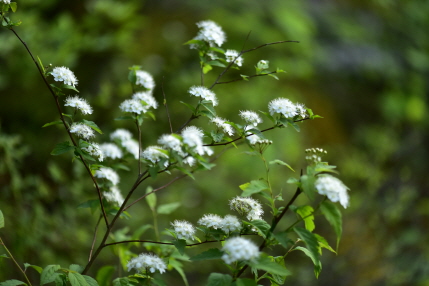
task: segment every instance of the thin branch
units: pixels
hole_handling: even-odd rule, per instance
[[[136,119],[136,123],[138,131],[138,139],[139,147],[138,164],[138,169],[139,177],[141,174],[141,157],[142,149],[141,132],[141,128],[138,119]]]
[[[172,134],[173,132],[173,131],[170,115],[168,108],[166,97],[164,90],[164,78],[163,76],[162,86],[162,90],[164,99],[164,103],[163,101],[166,110],[169,123],[170,127],[170,130]]]
[[[15,259],[12,254],[8,249],[0,237],[0,243],[5,249],[9,256],[12,260],[22,273],[24,276],[29,285],[32,286],[32,285],[24,270],[21,267]]]
[[[255,77],[266,76],[270,74],[274,74],[278,72],[276,71],[271,72],[262,74],[253,75],[251,76],[247,76],[246,79]],[[230,83],[244,80],[243,76],[242,78],[238,78],[234,80],[227,81],[221,82],[216,83],[218,84],[226,84]]]
[[[64,117],[62,113],[60,104],[59,103],[58,97],[55,93],[52,88],[49,84],[41,68],[35,59],[32,53],[26,43],[24,42],[13,28],[9,28],[15,35],[24,46],[31,58],[35,64],[45,84],[51,93],[54,98],[60,118],[72,142],[75,147],[77,147],[77,144],[70,132]],[[97,182],[94,177],[88,165],[82,156],[79,154],[79,158],[84,165],[94,184],[96,188],[103,215],[106,226],[108,228],[109,224],[102,200],[102,194]],[[5,17],[4,20],[9,24]]]
[[[99,224],[102,218],[102,216],[100,216],[96,224],[93,238],[93,242],[92,243],[90,252],[88,260],[89,261],[91,260],[92,254],[94,247],[97,235],[98,229]]]
[[[298,41],[293,41],[289,40],[287,41],[280,41],[269,43],[264,44],[251,49],[246,50],[241,52],[240,55],[242,55],[242,54],[250,52],[257,49],[271,45],[285,43],[291,42],[294,43],[301,43]]]

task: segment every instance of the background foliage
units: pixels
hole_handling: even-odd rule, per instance
[[[117,105],[132,94],[127,79],[127,67],[138,64],[156,77],[155,97],[162,103],[161,81],[164,87],[176,128],[189,117],[189,112],[178,100],[191,100],[186,93],[189,86],[200,83],[197,54],[182,44],[196,34],[195,22],[210,19],[221,25],[228,35],[227,47],[240,50],[249,32],[248,48],[279,40],[297,40],[302,43],[265,48],[245,55],[245,68],[239,73],[252,74],[253,65],[260,59],[269,60],[272,68],[279,67],[287,71],[279,81],[269,78],[218,86],[216,90],[221,102],[220,116],[233,120],[238,118],[237,106],[243,109],[266,109],[267,102],[279,96],[302,102],[325,118],[303,124],[301,133],[296,134],[292,129],[272,132],[267,137],[281,143],[272,145],[267,154],[281,158],[298,170],[305,165],[303,149],[320,146],[328,151],[328,162],[338,165],[342,179],[351,189],[351,207],[344,212],[344,232],[338,256],[326,252],[322,258],[324,268],[318,280],[314,279],[312,263],[300,254],[292,254],[289,267],[294,274],[288,281],[302,285],[422,285],[429,283],[428,242],[429,200],[427,190],[428,132],[427,106],[429,59],[428,51],[429,2],[417,1],[398,2],[389,0],[357,1],[205,1],[122,1],[100,0],[78,1],[31,0],[21,3],[13,18],[23,20],[23,26],[16,29],[44,63],[69,67],[79,77],[79,90],[95,109],[94,119],[106,134],[100,141],[107,141],[109,132],[119,127],[134,128],[123,121],[113,121],[120,113]],[[18,261],[39,265],[85,263],[97,217],[85,209],[75,209],[78,204],[95,196],[90,180],[81,180],[83,169],[62,157],[51,157],[48,152],[67,135],[59,127],[41,128],[43,124],[56,119],[55,107],[28,55],[12,33],[3,28],[0,32],[0,206],[12,231],[4,235],[4,239]],[[250,165],[251,159],[242,153],[245,147],[225,154],[214,171],[198,174],[198,180],[185,179],[159,194],[160,203],[181,202],[182,206],[172,216],[196,222],[203,212],[228,213],[227,200],[241,192],[237,186],[263,173],[263,164]],[[169,128],[164,109],[158,108],[156,122],[145,125],[143,144],[150,145]],[[146,203],[130,210],[134,219],[129,222],[131,231],[152,220]],[[208,271],[208,262],[195,269],[190,265],[185,268],[191,285],[202,285]],[[274,179],[286,198],[292,196],[293,188],[284,183],[294,173],[279,170]],[[0,281],[19,276],[10,261],[2,259],[0,263]],[[114,263],[118,275],[122,271],[116,256],[104,250],[97,266]],[[123,191],[129,186],[131,175],[124,173],[121,184]],[[320,232],[333,242],[328,226],[320,225]],[[160,229],[168,227],[170,217],[164,216],[159,219]],[[180,279],[176,272],[170,279]]]

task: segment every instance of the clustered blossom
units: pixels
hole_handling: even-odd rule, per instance
[[[261,204],[256,200],[253,199],[249,197],[241,197],[237,196],[237,197],[231,200],[230,202],[230,206],[232,210],[235,210],[242,215],[246,215],[246,217],[249,221],[262,219],[263,211]]]
[[[259,130],[256,128],[251,126],[247,126],[245,129],[246,133],[246,138],[249,142],[250,145],[254,145],[258,144],[263,145],[271,145],[273,142],[271,140],[265,139],[254,133],[250,130],[252,129]],[[250,134],[252,135],[249,135]]]
[[[110,139],[112,140],[116,140],[116,139],[122,142],[123,141],[131,140],[132,136],[131,132],[125,129],[118,129],[116,130],[110,134]]]
[[[342,181],[330,175],[319,175],[315,182],[315,186],[319,194],[328,196],[326,197],[333,202],[339,202],[346,209],[349,205],[349,196],[347,191],[347,187],[342,183]]]
[[[131,271],[131,269],[135,269],[138,272],[142,272],[143,269],[147,272],[153,273],[158,270],[161,274],[165,272],[167,268],[167,266],[163,260],[157,256],[153,254],[140,254],[139,256],[132,259],[128,262],[127,267],[128,267],[128,271]]]
[[[82,113],[83,114],[92,114],[93,110],[92,108],[85,99],[81,98],[78,96],[69,96],[65,101],[65,106],[75,107],[75,108],[79,109]]]
[[[89,153],[90,155],[95,157],[98,158],[99,161],[102,162],[104,158],[104,154],[100,146],[96,143],[90,143],[89,146],[85,147],[84,147],[81,149]]]
[[[207,88],[203,86],[192,86],[189,90],[188,92],[192,95],[196,96],[208,101],[212,102],[213,107],[218,105],[218,101],[216,96],[214,92]]]
[[[200,29],[197,35],[194,39],[203,41],[208,42],[211,47],[216,46],[216,45],[220,47],[226,40],[226,36],[224,32],[220,26],[214,22],[210,20],[205,20],[207,21],[201,21],[196,24]],[[190,46],[193,47],[195,46]]]
[[[316,164],[321,162],[322,160],[321,155],[327,154],[327,151],[324,150],[320,148],[309,148],[311,149],[306,149],[305,152],[306,153],[309,155],[304,158],[310,163],[312,163]]]
[[[297,106],[288,99],[282,98],[278,98],[273,100],[269,103],[269,111],[271,115],[275,114],[276,113],[282,114],[285,118],[292,118],[297,115]]]
[[[176,137],[177,135],[175,136],[171,134],[164,134],[158,139],[158,143],[162,145],[165,148],[173,150],[177,152],[181,152],[181,147],[182,143],[181,140]]]
[[[156,146],[148,146],[142,153],[142,158],[143,158],[155,164],[156,163],[160,161],[161,159],[166,158],[168,159],[168,155],[161,151],[166,151],[161,148],[162,147]],[[168,164],[168,162],[165,163]]]
[[[213,118],[212,117],[211,122],[216,124],[219,128],[221,128],[230,136],[232,136],[234,134],[234,130],[232,126],[230,124],[226,123],[226,120],[217,116]]]
[[[137,70],[136,73],[136,85],[142,86],[143,87],[149,90],[153,90],[155,86],[155,83],[153,78],[152,75],[145,71]]]
[[[110,134],[110,139],[115,141],[119,141],[119,144],[129,153],[133,155],[135,159],[139,159],[139,146],[138,142],[132,139],[132,133],[125,129],[117,129],[117,130]]]
[[[223,219],[221,223],[220,222],[220,227],[224,232],[228,234],[228,233],[233,232],[240,231],[242,227],[240,220],[235,216],[231,215],[226,215]]]
[[[262,123],[262,119],[260,117],[256,112],[247,110],[245,111],[240,111],[240,114],[239,114],[242,119],[246,121],[247,124],[251,125],[256,126],[260,123]]]
[[[265,70],[269,68],[269,61],[265,60],[260,60],[257,64],[257,68],[259,68],[261,70]]]
[[[222,249],[223,253],[222,258],[225,262],[225,263],[230,264],[237,261],[249,261],[258,258],[260,254],[258,247],[251,241],[247,239],[240,237],[234,237],[227,240],[224,245]]]
[[[95,177],[99,178],[103,178],[109,181],[114,185],[117,185],[119,182],[119,175],[112,169],[108,167],[101,167],[100,169],[95,172]]]
[[[303,119],[307,117],[308,114],[306,108],[304,104],[298,103],[296,105],[297,113],[299,116],[299,117]]]
[[[78,81],[76,77],[72,71],[66,67],[55,67],[51,73],[54,78],[55,81],[60,81],[64,82],[64,84],[75,87],[76,86]]]
[[[227,50],[225,53],[226,61],[229,62],[234,62],[238,66],[242,66],[243,62],[243,60],[242,56],[239,56],[239,52],[234,50]]]
[[[122,141],[121,145],[125,148],[126,151],[132,155],[133,155],[134,158],[137,159],[139,158],[139,144],[136,140],[130,139],[131,140]]]
[[[5,4],[10,4],[10,0],[0,0],[0,4],[2,2]]]
[[[107,191],[103,192],[104,197],[106,200],[115,204],[118,206],[120,206],[123,204],[124,200],[124,199],[120,191],[117,187],[118,186],[113,186]]]
[[[122,152],[118,146],[113,143],[104,143],[100,145],[100,147],[105,157],[107,157],[113,159],[119,159],[123,157],[123,156]]]
[[[133,99],[128,99],[121,103],[119,107],[123,112],[127,112],[139,114],[144,113],[148,110],[144,107],[144,105],[139,101],[141,100]]]
[[[70,130],[68,130],[72,133],[75,133],[76,135],[85,139],[88,139],[95,136],[94,131],[88,126],[82,123],[74,123],[70,126]]]
[[[151,108],[157,109],[158,105],[157,101],[156,101],[151,92],[152,91],[147,91],[145,92],[138,92],[134,94],[133,94],[132,98],[136,100],[143,101],[147,104],[145,105],[146,109]]]
[[[184,144],[193,149],[201,156],[205,154],[209,156],[213,154],[213,152],[209,147],[203,146],[203,138],[204,134],[202,130],[197,127],[193,126],[188,126],[182,131],[181,136],[182,134]]]
[[[211,227],[215,229],[221,228],[220,227],[222,222],[222,218],[218,215],[214,214],[206,214],[202,218],[198,220],[198,224],[205,226],[209,228]]]
[[[173,227],[178,239],[185,239],[193,240],[193,237],[196,231],[194,226],[190,223],[186,221],[183,221],[175,220],[173,224],[172,222],[171,224]]]

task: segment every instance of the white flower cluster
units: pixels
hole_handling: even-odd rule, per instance
[[[161,274],[165,272],[167,268],[167,266],[163,260],[157,256],[153,254],[140,254],[139,256],[132,259],[128,262],[127,266],[129,271],[134,268],[137,272],[142,272],[143,269],[147,272],[153,273],[158,270]]]
[[[158,139],[158,143],[162,145],[167,149],[170,149],[177,152],[182,153],[182,144],[181,140],[177,137],[175,137],[179,135],[168,134],[164,134]]]
[[[306,149],[305,152],[309,155],[304,158],[310,163],[312,163],[316,164],[322,161],[321,155],[327,154],[327,151],[324,150],[320,148],[312,148],[310,149]]]
[[[249,142],[249,144],[254,145],[258,144],[263,145],[271,145],[273,142],[271,140],[265,139],[256,134],[251,132],[250,130],[253,129],[259,130],[256,128],[251,126],[247,126],[245,127],[246,135],[248,135],[246,138]],[[252,134],[250,135],[248,134]]]
[[[159,146],[148,146],[142,153],[142,158],[147,160],[154,164],[158,162],[164,158],[169,158],[167,154],[163,152],[164,150]],[[168,166],[168,161],[166,161],[164,166]]]
[[[112,143],[104,143],[100,145],[100,147],[105,157],[107,157],[113,159],[118,159],[122,158],[123,155],[121,150],[116,144]]]
[[[75,107],[75,108],[79,109],[82,113],[83,114],[92,114],[93,111],[92,108],[85,99],[78,97],[80,96],[75,96],[73,97],[69,96],[65,101],[65,106]]]
[[[187,239],[192,240],[195,238],[193,237],[196,231],[194,226],[190,223],[186,221],[175,220],[171,225],[172,225],[176,234],[178,239]]]
[[[152,91],[153,90],[155,86],[155,82],[151,74],[145,71],[138,70],[137,72],[136,70],[136,85],[142,86],[143,87],[150,91]]]
[[[202,155],[206,154],[210,157],[213,153],[213,152],[209,147],[203,146],[203,138],[204,134],[202,130],[197,127],[193,126],[188,126],[183,130],[181,134],[183,139],[183,143],[192,149],[200,155],[202,156]]]
[[[95,136],[93,129],[86,125],[82,123],[73,123],[70,127],[69,131],[72,133],[75,133],[76,135],[85,139],[88,139]]]
[[[232,215],[227,215],[223,218],[218,215],[212,214],[205,214],[198,222],[198,224],[205,226],[209,228],[219,229],[223,230],[227,234],[231,232],[240,231],[242,227],[241,223],[237,217]]]
[[[119,108],[124,112],[136,113],[137,114],[145,113],[145,109],[140,100],[132,99],[127,99],[120,104]]]
[[[110,138],[112,141],[116,141],[129,153],[133,155],[135,159],[139,159],[139,147],[138,142],[133,139],[132,140],[132,135],[128,130],[124,129],[118,129],[114,131],[114,132],[110,134]],[[121,156],[122,158],[122,154],[121,152]],[[119,155],[118,153],[115,154]]]
[[[292,118],[298,115],[302,118],[304,118],[307,116],[307,112],[304,105],[302,104],[295,104],[288,99],[284,98],[278,98],[269,102],[269,106],[268,104],[270,114],[272,115],[277,113],[282,115],[286,118]]]
[[[106,167],[101,167],[100,169],[95,172],[95,177],[99,178],[103,178],[111,182],[113,186],[114,185],[117,185],[119,182],[119,176],[112,168]]]
[[[226,40],[226,36],[224,32],[221,27],[214,22],[210,20],[205,20],[207,21],[201,21],[196,24],[200,29],[197,35],[194,39],[203,41],[208,42],[210,46],[218,46],[220,47]],[[191,46],[191,48],[195,48],[195,46]]]
[[[144,92],[138,92],[134,94],[133,95],[133,99],[146,102],[144,106],[148,109],[151,108],[156,109],[158,108],[158,104],[154,97],[153,96],[151,91],[146,91]]]
[[[113,203],[118,206],[120,206],[123,204],[124,200],[124,199],[120,191],[117,187],[118,186],[113,186],[107,191],[103,192],[104,198],[108,201]]]
[[[269,68],[269,61],[265,60],[260,60],[257,64],[257,68],[259,68],[261,70],[265,70]]]
[[[263,211],[261,204],[256,200],[253,199],[249,197],[241,197],[237,196],[237,197],[231,200],[229,204],[232,210],[235,210],[242,215],[246,215],[246,217],[249,221],[262,219]]]
[[[247,124],[252,125],[256,127],[259,123],[262,123],[262,119],[260,117],[256,112],[247,110],[245,111],[240,111],[240,114],[239,114],[242,119],[246,121]]]
[[[147,91],[139,92],[133,94],[132,99],[128,99],[121,103],[119,107],[123,112],[128,112],[138,114],[143,114],[149,111],[150,108],[156,109],[158,106],[158,104],[153,96],[153,91],[155,84],[153,77],[149,73],[145,71],[138,70],[136,73],[136,85],[144,87]]]
[[[342,182],[342,181],[330,175],[319,175],[315,182],[315,186],[319,194],[328,196],[326,197],[333,202],[339,202],[346,209],[349,205],[349,196],[347,190],[348,189]]]
[[[235,60],[234,64],[235,63],[238,66],[242,66],[243,62],[243,60],[242,56],[239,56],[239,52],[235,50],[227,50],[225,53],[226,61],[229,62],[233,62]]]
[[[234,130],[232,126],[230,124],[226,123],[226,120],[217,116],[213,118],[212,117],[211,122],[215,124],[220,128],[222,128],[224,132],[225,132],[230,136],[232,136],[234,134]]]
[[[72,71],[66,67],[55,67],[51,73],[54,78],[55,81],[60,81],[64,82],[64,84],[75,87],[76,86],[78,81],[76,77]]]
[[[84,147],[81,149],[89,153],[89,155],[96,157],[101,162],[102,162],[104,158],[104,154],[101,148],[97,143],[92,142],[88,144],[90,145],[86,147]]]
[[[260,254],[258,247],[251,241],[247,239],[240,237],[234,237],[227,240],[224,245],[222,249],[224,253],[221,258],[226,262],[224,263],[230,264],[237,261],[249,261],[258,258]]]
[[[10,4],[10,0],[0,0],[0,4],[2,2],[5,4]]]
[[[192,86],[188,91],[191,95],[202,98],[203,99],[211,102],[213,106],[217,106],[218,105],[218,101],[216,96],[214,92],[207,88],[203,86]]]

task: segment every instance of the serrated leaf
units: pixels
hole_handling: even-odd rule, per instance
[[[283,161],[277,159],[269,162],[270,165],[273,164],[281,165],[285,166],[294,172],[296,171],[288,164]]]
[[[268,190],[270,189],[268,183],[264,180],[252,180],[251,182],[243,184],[239,186],[240,188],[243,192],[241,195],[243,197],[247,197],[253,194],[258,193],[262,191]]]
[[[276,262],[272,261],[269,257],[262,255],[258,258],[258,260],[254,262],[250,262],[249,265],[254,268],[266,271],[272,274],[280,275],[285,276],[291,275],[291,272],[284,267],[284,266],[279,264]]]
[[[212,248],[199,254],[190,258],[191,261],[212,260],[213,259],[221,259],[223,253],[220,249],[216,248]]]
[[[232,282],[232,278],[230,275],[218,273],[211,273],[208,279],[207,285],[205,286],[230,286],[230,285]]]
[[[79,93],[79,91],[73,86],[68,85],[64,84],[60,86],[65,89],[69,89],[75,91]]]
[[[60,265],[48,265],[48,266],[44,268],[41,274],[40,280],[40,284],[43,285],[52,282],[54,282],[56,278],[57,277],[61,274],[55,272],[61,268]]]
[[[92,128],[94,130],[100,134],[104,134],[103,133],[97,125],[97,124],[92,121],[87,121],[89,120],[82,119],[82,123],[83,123],[88,126]]]
[[[202,102],[201,105],[207,109],[213,116],[216,116],[216,112],[212,104],[208,102],[206,103],[207,102]]]
[[[84,268],[81,266],[77,264],[72,264],[69,266],[69,270],[70,270],[80,273],[82,272]]]
[[[314,200],[315,194],[316,191],[314,186],[315,180],[314,176],[302,175],[304,176],[301,176],[300,180],[303,191],[307,196],[310,200]]]
[[[157,212],[159,214],[169,214],[173,212],[181,205],[180,202],[172,202],[174,203],[163,204],[159,206],[158,205]]]
[[[24,267],[25,267],[24,271],[26,271],[27,268],[30,267],[34,269],[40,274],[43,270],[43,268],[39,266],[35,265],[32,265],[28,263],[24,263]]]
[[[342,235],[342,216],[341,212],[338,207],[334,204],[330,202],[326,201],[325,201],[321,203],[320,208],[322,213],[334,229],[335,232],[337,237],[336,249],[338,250],[339,243]]]
[[[194,181],[195,179],[195,178],[193,174],[188,170],[185,168],[179,166],[175,166],[175,168],[179,170],[183,173],[187,175],[193,179]]]
[[[298,246],[293,249],[295,250],[299,250],[303,252],[313,261],[314,267],[315,276],[318,277],[321,271],[322,267],[320,260],[315,259],[313,253],[306,248]]]
[[[312,260],[314,265],[314,271],[317,278],[321,270],[320,253],[320,247],[317,239],[314,234],[307,230],[303,228],[299,227],[294,227],[293,229],[298,236],[303,240],[307,247],[307,248],[302,248],[307,250],[309,251],[304,251],[308,257],[309,256]],[[294,249],[298,249],[302,251],[303,251],[301,247],[297,247]]]
[[[0,286],[12,286],[23,285],[27,285],[26,283],[18,280],[12,279],[13,280],[8,280],[0,283]]]
[[[174,245],[181,255],[183,255],[186,247],[186,240],[181,239],[173,241],[173,245]]]
[[[81,274],[72,272],[69,272],[68,275],[69,281],[71,285],[72,286],[89,286],[85,279]]]
[[[117,278],[114,280],[113,281],[113,286],[126,286],[130,285],[130,280],[128,278],[124,277],[122,278]]]
[[[317,239],[319,243],[319,246],[322,248],[324,248],[334,253],[336,253],[336,251],[330,247],[330,246],[324,237],[321,236],[315,233],[314,234]]]
[[[54,122],[50,122],[43,125],[42,128],[47,127],[53,125],[63,124],[63,122],[61,121],[52,121]]]
[[[104,266],[98,270],[96,277],[96,279],[99,283],[100,286],[110,286],[111,284],[111,278],[115,270],[116,269],[112,266],[106,265],[108,266]]]
[[[87,282],[88,286],[99,286],[99,285],[95,279],[91,277],[86,275],[82,275],[86,282]]]
[[[0,228],[3,228],[5,225],[4,216],[1,210],[0,211]]]
[[[311,232],[315,229],[314,218],[314,214],[313,216],[314,210],[311,206],[307,205],[303,206],[302,206],[295,209],[295,212],[304,220],[305,226],[306,229]]]
[[[64,142],[57,144],[51,152],[51,155],[59,155],[70,151],[75,149],[75,148],[69,141],[65,141],[67,142]]]
[[[274,236],[277,240],[285,249],[289,249],[294,243],[294,241],[288,237],[287,232],[281,232],[279,233],[275,233],[273,234]]]
[[[254,226],[258,231],[260,235],[266,238],[267,235],[271,227],[266,221],[262,220],[253,220],[249,222],[243,222],[246,224]]]

